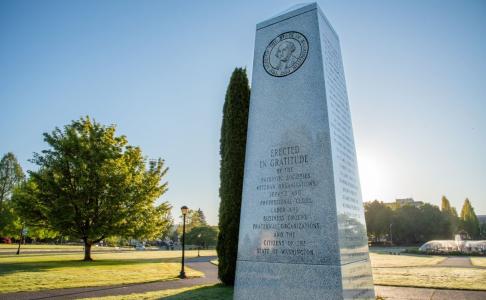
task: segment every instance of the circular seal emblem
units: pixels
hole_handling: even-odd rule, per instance
[[[273,76],[278,77],[286,76],[296,71],[304,62],[307,56],[309,48],[307,39],[304,35],[298,32],[293,31],[287,32],[281,34],[271,41],[266,48],[263,58],[263,65],[267,73]]]

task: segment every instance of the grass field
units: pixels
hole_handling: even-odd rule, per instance
[[[66,288],[136,283],[176,279],[180,270],[180,251],[126,251],[117,253],[93,253],[94,262],[86,262],[80,261],[83,257],[81,253],[55,254],[26,254],[18,256],[14,255],[0,255],[0,293]],[[202,276],[200,272],[187,268],[186,273],[189,277]],[[200,255],[215,255],[215,250],[203,250]],[[197,251],[186,251],[186,258],[197,256]]]
[[[405,267],[430,266],[435,265],[447,258],[445,257],[436,256],[432,256],[408,255],[403,254],[399,255],[392,255],[384,254],[370,253],[370,257],[372,264],[372,268],[395,267]]]
[[[57,252],[78,252],[83,250],[83,246],[75,245],[55,245],[27,244],[25,245],[21,245],[21,253],[42,252],[56,251]],[[0,244],[0,254],[11,253],[17,252],[18,244]],[[119,250],[134,251],[136,250],[132,247],[117,248],[113,247],[93,247],[92,250],[93,252],[106,251],[114,251]]]
[[[21,250],[30,251],[34,250],[37,251],[54,251],[58,250],[69,251],[67,250],[76,251],[81,251],[83,248],[83,246],[71,245],[38,245],[27,244],[25,245],[21,245]],[[18,244],[0,244],[0,252],[7,252],[16,251],[18,247]]]
[[[429,287],[438,288],[459,289],[486,290],[486,269],[464,268],[442,267],[420,267],[410,268],[406,267],[404,268],[373,268],[373,275],[374,283],[378,285],[408,286],[419,287]]]
[[[470,257],[471,261],[474,266],[485,267],[486,267],[486,257]]]
[[[446,259],[446,257],[413,255],[393,255],[370,253],[371,263],[372,261],[374,283],[378,285],[408,286],[421,287],[428,287],[454,289],[486,290],[486,269],[472,268],[438,267],[436,265]],[[478,264],[482,263],[486,263],[486,258],[477,258]],[[474,258],[471,258],[474,264]]]
[[[182,300],[228,300],[233,299],[233,288],[218,284],[216,285],[204,285],[191,287],[187,288],[173,289],[160,291],[126,295],[122,296],[115,296],[101,297],[96,299],[103,300],[128,300],[155,299]]]

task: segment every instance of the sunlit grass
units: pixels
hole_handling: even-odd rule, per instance
[[[417,255],[408,255],[404,254],[398,255],[392,255],[384,254],[370,253],[370,257],[373,268],[391,267],[426,266],[430,266],[435,265],[443,261],[446,257],[435,256]]]
[[[11,255],[0,255],[0,293],[66,288],[110,285],[136,283],[176,279],[180,270],[180,251],[129,251],[131,252],[108,253],[93,253],[94,262],[82,262],[83,253],[58,255],[54,254]],[[189,277],[202,276],[201,272],[187,268],[186,273]],[[215,250],[203,250],[200,255],[215,255]],[[197,251],[187,251],[185,256],[189,258],[197,256]]]
[[[55,245],[33,244],[26,244],[21,246],[21,250],[20,248],[21,253],[41,252],[56,251],[58,252],[62,251],[69,252],[82,251],[84,246],[78,245]],[[18,244],[0,244],[0,253],[15,253],[18,247]],[[123,250],[127,250],[134,251],[134,247],[125,247],[121,248],[109,247],[93,247],[92,250],[95,251],[108,251]]]
[[[468,268],[438,267],[415,267],[411,268],[406,267],[402,268],[374,268],[373,271],[374,284],[381,285],[407,286],[436,288],[461,289],[486,290],[486,269]]]
[[[24,244],[26,245],[21,245],[21,252],[24,251],[82,251],[83,247],[84,246],[72,245],[40,245]],[[0,252],[9,252],[16,251],[18,247],[18,244],[0,244]],[[101,248],[105,248],[112,249],[114,248],[108,247],[98,247]]]
[[[486,267],[486,257],[471,257],[471,263],[475,266]]]
[[[204,285],[175,289],[170,289],[144,293],[140,293],[118,296],[101,297],[96,299],[105,300],[125,300],[158,299],[169,299],[176,300],[174,299],[187,300],[228,300],[233,299],[233,288],[218,284],[216,285]]]
[[[374,284],[381,285],[408,286],[456,289],[469,289],[486,290],[486,269],[472,268],[439,267],[435,266],[447,258],[446,257],[414,255],[391,255],[370,253],[373,271]],[[479,258],[480,263],[486,263],[486,259]]]

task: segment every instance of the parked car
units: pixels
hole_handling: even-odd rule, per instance
[[[6,237],[0,237],[0,243],[7,244],[11,244],[12,242],[10,238]]]

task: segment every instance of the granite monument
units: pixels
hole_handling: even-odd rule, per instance
[[[318,6],[314,3],[295,7],[257,25],[244,177],[235,290],[235,299],[374,299],[374,293],[353,133],[338,36]]]

